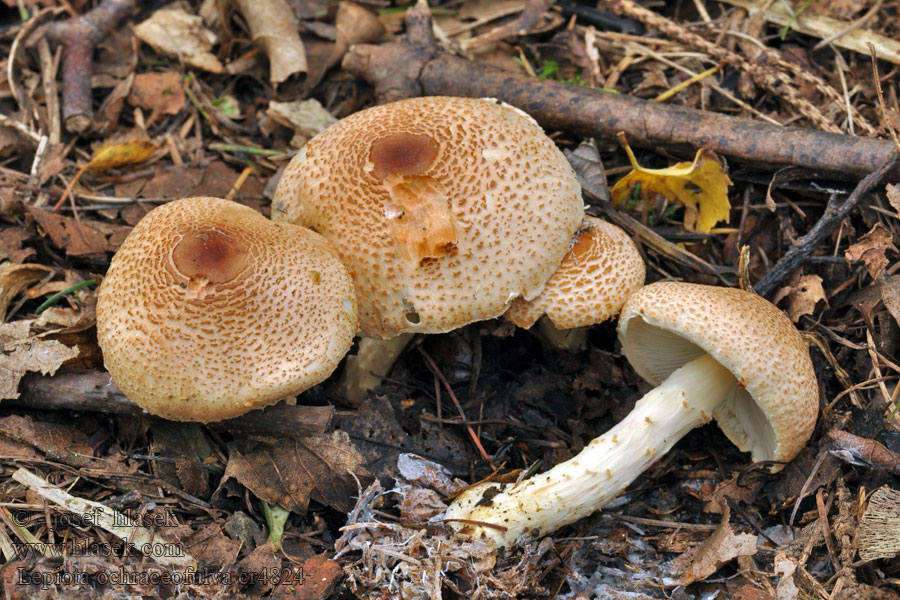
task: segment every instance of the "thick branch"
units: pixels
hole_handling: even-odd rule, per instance
[[[1,406],[17,406],[29,409],[88,411],[135,416],[148,414],[126,398],[112,381],[109,374],[97,371],[86,370],[82,371],[62,371],[53,376],[47,376],[31,373],[23,377],[19,390],[22,395],[17,400],[4,400]],[[256,410],[236,418],[208,424],[210,428],[232,431],[244,436],[249,433],[278,437],[294,438],[325,432],[330,425],[334,410],[331,406],[312,406],[290,405],[281,403],[262,410]]]
[[[93,70],[93,54],[95,45],[101,41],[118,22],[131,14],[135,5],[134,0],[104,0],[100,5],[82,16],[52,25],[48,31],[48,37],[55,44],[62,45],[63,109],[63,119],[67,130],[77,133],[85,132],[91,125],[93,118],[91,95],[91,81]]]
[[[417,95],[446,95],[497,98],[527,111],[546,128],[567,130],[582,135],[612,139],[623,130],[631,143],[647,147],[665,146],[691,154],[693,149],[705,147],[727,156],[773,167],[792,165],[815,170],[864,176],[890,156],[894,149],[890,141],[772,125],[711,112],[649,102],[639,99],[535,78],[458,58],[439,50],[431,33],[431,20],[425,9],[417,6],[407,12],[407,39],[378,46],[362,45],[352,47],[344,60],[344,67],[374,85],[379,100],[384,102]]]

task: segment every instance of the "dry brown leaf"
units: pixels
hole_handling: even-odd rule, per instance
[[[186,97],[181,84],[181,75],[175,71],[142,73],[135,75],[128,101],[131,105],[136,106],[152,111],[150,118],[151,122],[156,114],[178,114],[184,105]]]
[[[57,248],[64,249],[69,256],[81,256],[116,251],[132,228],[118,225],[87,220],[82,220],[79,227],[78,223],[72,218],[63,216],[28,205],[26,209]]]
[[[900,215],[900,187],[890,184],[886,184],[886,195],[889,202],[894,210]]]
[[[8,260],[14,263],[21,263],[37,252],[32,248],[23,247],[24,242],[29,240],[33,236],[24,228],[16,226],[4,228],[0,233],[0,260]]]
[[[272,577],[257,577],[262,573],[280,573],[281,560],[276,553],[272,542],[268,542],[255,549],[241,560],[236,567],[238,573],[246,574],[257,584],[244,591],[249,593],[251,597],[262,597],[278,582]]]
[[[719,568],[736,557],[743,556],[753,556],[757,550],[757,536],[752,534],[734,534],[729,522],[729,511],[725,510],[721,525],[703,543],[674,559],[672,566],[676,573],[681,576],[681,581],[683,585],[702,580],[716,572]]]
[[[900,276],[885,277],[881,280],[880,287],[881,298],[885,306],[899,326],[900,324]]]
[[[45,334],[33,335],[31,331],[32,326],[43,326],[47,320],[43,317],[33,320],[23,320],[0,324],[0,347],[4,348],[0,356],[0,399],[11,399],[20,397],[17,388],[22,376],[27,372],[40,372],[45,375],[52,375],[66,361],[76,358],[79,354],[78,346],[69,347],[55,340],[42,339]]]
[[[845,251],[845,257],[848,262],[861,260],[865,263],[870,276],[876,280],[889,263],[885,253],[892,247],[891,232],[878,222],[873,228]]]
[[[61,424],[38,422],[27,416],[13,415],[0,419],[0,444],[13,448],[17,447],[16,453],[20,455],[29,454],[37,455],[34,450],[38,450],[52,459],[66,453],[75,453],[89,458],[93,456],[93,449],[88,442],[87,437],[81,432]]]
[[[196,189],[203,177],[203,171],[198,168],[179,168],[167,170],[162,168],[157,168],[151,180],[141,188],[140,196],[147,198],[162,198],[175,199],[191,196],[191,190]]]
[[[270,82],[281,83],[295,73],[307,73],[307,61],[305,51],[291,7],[286,0],[237,0],[236,4],[243,15],[250,29],[253,41],[268,55],[270,66]]]
[[[288,572],[272,593],[273,600],[318,600],[324,598],[331,598],[336,591],[343,575],[343,570],[337,562],[328,558],[324,553],[307,558],[298,573],[302,573],[303,580],[301,584]]]
[[[52,268],[38,264],[26,264],[18,265],[8,262],[0,266],[0,316],[5,318],[9,305],[13,299],[27,287],[39,281],[54,271]]]
[[[728,500],[740,502],[749,505],[755,501],[757,492],[763,483],[760,479],[737,475],[726,481],[719,483],[705,500],[706,502],[703,508],[704,512],[723,514],[728,508]]]
[[[240,542],[226,537],[218,524],[211,523],[181,540],[184,550],[200,563],[206,565],[213,565],[226,568],[232,565],[236,559],[241,546]]]
[[[782,288],[773,296],[773,301],[776,305],[783,299],[787,298],[787,311],[792,321],[796,323],[802,316],[813,314],[818,302],[823,300],[827,302],[827,298],[822,283],[822,278],[817,275],[804,275],[794,284]]]
[[[217,41],[216,35],[204,26],[201,18],[178,8],[163,8],[153,12],[152,16],[134,27],[134,33],[142,41],[153,47],[156,51],[183,60],[185,64],[214,73],[222,73],[224,69],[222,64],[210,50]]]
[[[352,444],[346,432],[336,431],[329,435],[311,435],[302,439],[280,440],[276,443],[252,442],[241,444],[234,443],[229,446],[229,459],[222,482],[233,477],[262,500],[270,504],[277,504],[292,512],[305,512],[311,498],[346,513],[353,507],[353,498],[358,490],[357,477],[364,485],[373,479],[364,466],[364,459]]]

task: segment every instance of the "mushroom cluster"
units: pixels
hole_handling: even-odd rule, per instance
[[[320,235],[298,226],[270,221],[253,209],[231,201],[202,197],[177,200],[152,210],[136,226],[115,255],[97,296],[97,333],[106,368],[125,395],[150,413],[170,419],[207,422],[230,418],[299,393],[327,378],[350,348],[357,326],[356,301],[351,279],[327,242]]]
[[[152,413],[172,419],[208,421],[232,417],[295,394],[326,378],[348,350],[354,334],[395,341],[390,347],[365,345],[345,374],[347,394],[361,395],[392,362],[410,332],[443,332],[503,314],[516,301],[510,315],[548,313],[555,322],[566,304],[593,322],[607,318],[643,280],[643,265],[634,245],[622,231],[595,219],[585,220],[579,186],[565,157],[532,118],[516,108],[491,100],[433,97],[410,99],[361,111],[340,121],[310,140],[286,168],[273,197],[273,222],[236,203],[210,198],[188,198],[156,209],[140,222],[113,260],[98,297],[98,336],[108,371],[127,396]]]
[[[337,122],[309,141],[287,167],[274,194],[272,218],[312,228],[331,241],[353,278],[359,299],[361,335],[377,338],[391,338],[405,332],[440,333],[503,314],[515,298],[531,299],[539,294],[568,251],[584,216],[579,184],[563,154],[530,116],[511,106],[491,100],[425,96],[365,109]]]
[[[774,461],[774,470],[800,452],[813,431],[818,410],[818,386],[807,347],[788,317],[764,298],[740,290],[674,282],[659,282],[644,287],[629,298],[620,315],[618,330],[623,352],[639,374],[657,387],[638,401],[630,415],[588,445],[581,453],[541,474],[514,484],[487,483],[467,489],[448,509],[442,518],[463,534],[488,540],[500,547],[514,545],[526,534],[543,535],[595,512],[621,492],[630,482],[667,452],[685,433],[714,419],[727,437],[756,461]]]

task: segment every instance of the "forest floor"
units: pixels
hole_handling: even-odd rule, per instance
[[[0,7],[0,293],[0,586],[5,598],[171,598],[528,597],[767,600],[900,599],[900,419],[900,200],[896,129],[900,129],[900,0],[604,2],[531,0],[454,0],[430,3],[434,25],[405,17],[419,14],[389,0],[297,0],[154,2],[74,0],[2,0]],[[532,114],[567,155],[581,178],[588,210],[627,230],[647,263],[647,283],[665,279],[753,289],[785,311],[809,344],[820,392],[819,422],[801,454],[778,473],[752,461],[712,425],[691,432],[605,509],[519,551],[463,558],[491,562],[512,576],[478,579],[429,555],[431,530],[387,491],[421,489],[409,453],[444,467],[445,479],[474,483],[493,470],[545,469],[569,458],[626,415],[648,387],[621,356],[614,322],[593,326],[580,347],[559,350],[534,330],[517,330],[501,319],[472,324],[450,333],[414,337],[381,385],[355,406],[339,393],[340,373],[288,403],[208,426],[150,417],[128,401],[109,380],[96,339],[96,291],[114,252],[148,210],[174,199],[198,195],[228,197],[268,215],[278,176],[299,148],[331,122],[378,103],[411,95],[495,96]],[[662,168],[693,159],[700,147],[713,151],[731,180],[725,219],[703,232],[671,197],[610,204],[611,186],[632,169],[619,134],[623,132],[643,167]],[[371,545],[378,527],[406,538],[399,549]],[[144,555],[135,548],[136,537],[152,543]],[[109,522],[127,514],[128,526]]]

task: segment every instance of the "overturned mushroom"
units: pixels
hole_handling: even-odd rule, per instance
[[[526,533],[542,535],[589,515],[611,500],[691,429],[715,419],[722,430],[741,450],[750,452],[754,461],[789,461],[802,449],[812,432],[818,409],[818,388],[808,350],[796,329],[782,312],[761,297],[740,290],[672,282],[651,284],[634,293],[623,308],[619,323],[619,336],[624,353],[641,377],[658,386],[639,400],[627,418],[590,443],[580,454],[546,472],[512,485],[489,483],[470,488],[450,506],[442,518],[466,535],[489,540],[499,546],[513,545]]]
[[[356,303],[351,279],[326,241],[314,232],[289,224],[272,222],[246,206],[216,198],[188,198],[160,206],[143,217],[115,255],[97,296],[97,333],[106,368],[125,395],[150,413],[174,420],[207,422],[230,418],[299,393],[327,378],[348,350],[357,326]]]
[[[519,110],[492,100],[440,97],[410,99],[364,110],[345,118],[313,138],[292,161],[281,178],[273,202],[273,218],[310,227],[331,240],[355,281],[360,305],[360,333],[366,337],[389,338],[405,332],[439,333],[502,314],[515,297],[534,298],[561,262],[584,215],[579,186],[566,159],[533,119]]]
[[[541,329],[544,338],[559,347],[572,347],[574,338],[583,336],[583,328],[606,321],[618,314],[628,297],[644,284],[645,266],[633,241],[623,230],[598,218],[587,216],[577,231],[570,250],[555,273],[547,282],[541,294],[532,300],[516,298],[504,316],[520,327],[529,329],[543,316],[553,324]]]

